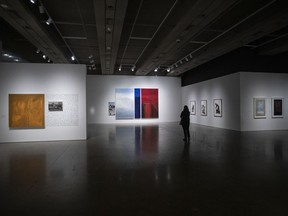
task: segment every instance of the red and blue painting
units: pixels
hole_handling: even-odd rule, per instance
[[[158,93],[158,89],[152,88],[154,89],[148,88],[124,88],[122,89],[116,89],[116,115],[116,119],[131,119],[133,114],[135,119],[149,119],[158,118],[159,116]],[[132,101],[134,101],[134,105],[132,108]],[[129,105],[127,107],[127,101],[129,101]],[[117,112],[118,108],[120,112]],[[129,98],[129,100],[126,99]],[[125,115],[122,114],[125,113]],[[120,105],[119,107],[117,106]],[[129,115],[126,114],[128,113]]]

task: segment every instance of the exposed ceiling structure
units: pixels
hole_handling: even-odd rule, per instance
[[[288,3],[284,0],[145,0],[0,0],[0,49],[2,45],[1,61],[12,61],[42,63],[70,63],[87,65],[87,74],[120,75],[142,75],[179,76],[223,55],[243,47],[254,50],[257,54],[267,56],[274,56],[288,51]]]

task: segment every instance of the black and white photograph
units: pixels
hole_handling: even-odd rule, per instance
[[[190,101],[190,108],[191,110],[190,109],[191,115],[196,115],[196,101],[194,100],[192,101]]]
[[[200,111],[202,116],[207,116],[207,100],[201,100],[200,107],[201,105]]]
[[[48,102],[48,109],[50,112],[59,111],[63,111],[63,102],[61,101],[50,101],[52,102]]]
[[[222,117],[222,99],[215,99],[213,100],[213,104],[214,116],[217,117]]]
[[[108,110],[109,116],[115,116],[115,102],[108,102]]]

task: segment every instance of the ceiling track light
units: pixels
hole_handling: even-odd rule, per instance
[[[158,71],[158,67],[154,69],[154,72],[157,72]]]
[[[40,49],[37,49],[36,52],[38,55],[40,53]]]
[[[50,16],[46,22],[47,25],[50,25],[52,22],[52,20]]]
[[[118,69],[120,72],[122,68],[121,69],[121,64]]]
[[[46,59],[46,55],[41,56],[44,58],[42,59]]]
[[[36,0],[31,0],[29,1],[33,4],[35,4]]]
[[[41,4],[39,7],[39,10],[40,14],[44,14],[45,12],[44,8]]]
[[[75,57],[73,56],[71,56],[71,60],[74,61],[75,61]]]
[[[131,70],[133,73],[135,69],[136,68],[134,64],[133,67],[132,66]]]
[[[170,72],[171,68],[169,66],[167,69],[168,74]]]

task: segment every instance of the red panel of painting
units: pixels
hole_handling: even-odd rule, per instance
[[[141,89],[141,93],[142,111],[142,118],[158,118],[158,89]]]

